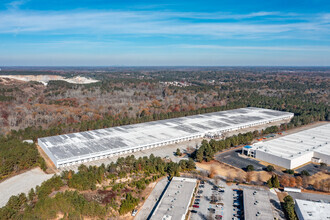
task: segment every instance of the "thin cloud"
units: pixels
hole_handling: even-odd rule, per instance
[[[330,24],[324,21],[328,19],[328,15],[321,15],[317,18],[311,18],[307,21],[298,23],[291,22],[273,23],[259,19],[258,22],[247,19],[254,17],[277,16],[277,18],[286,16],[278,12],[260,12],[238,15],[222,15],[219,13],[194,13],[136,11],[62,11],[58,12],[22,11],[4,11],[0,13],[0,33],[24,34],[45,33],[49,35],[54,34],[83,34],[88,35],[93,34],[114,35],[118,34],[171,36],[180,35],[202,36],[226,38],[232,37],[245,38],[261,38],[270,37],[275,38],[281,35],[294,38],[298,35],[309,37],[314,35],[318,31],[318,35],[327,39],[329,35]],[[199,19],[193,21],[181,18],[188,18]],[[234,19],[244,19],[238,22]],[[220,21],[225,18],[231,20]],[[209,22],[211,18],[216,20]]]
[[[12,10],[12,9],[16,10],[20,8],[20,6],[21,6],[27,3],[29,0],[15,0],[17,1],[13,1],[6,4],[7,8]]]
[[[220,50],[218,49],[225,50],[261,50],[280,51],[323,51],[328,52],[330,51],[330,47],[305,47],[307,46],[299,47],[289,47],[285,46],[281,47],[277,46],[267,46],[269,47],[261,46],[230,46],[212,45],[179,45],[179,47],[189,49],[211,49]]]

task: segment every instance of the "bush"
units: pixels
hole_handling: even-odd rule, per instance
[[[247,172],[255,171],[254,170],[254,166],[252,165],[248,165],[246,168]]]
[[[278,176],[276,175],[272,175],[272,176],[267,182],[267,184],[270,188],[275,187],[273,188],[277,188],[281,185],[279,183]]]
[[[288,219],[291,220],[297,220],[297,218],[296,214],[294,210],[294,203],[293,198],[289,195],[285,197],[284,200],[283,206],[286,213]]]
[[[130,193],[127,193],[126,196],[126,198],[122,203],[119,209],[119,214],[122,215],[133,210],[138,204],[139,200],[138,198],[134,198]]]
[[[327,168],[327,164],[322,162],[321,164],[320,162],[320,168],[322,169],[326,169]]]
[[[268,165],[266,168],[267,172],[273,172],[275,170],[273,166],[272,165]]]
[[[299,173],[303,176],[310,176],[310,173],[306,170],[304,170]]]
[[[177,148],[176,153],[175,152],[176,156],[182,156],[182,154],[179,148]]]
[[[290,175],[294,174],[294,170],[290,169],[287,169],[283,172],[285,173],[292,174]]]

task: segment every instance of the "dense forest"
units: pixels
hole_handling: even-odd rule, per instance
[[[12,196],[5,207],[0,208],[0,219],[47,219],[59,217],[66,219],[81,219],[85,217],[98,218],[113,217],[131,212],[137,205],[140,201],[144,200],[143,192],[147,185],[164,176],[179,176],[181,172],[195,170],[195,164],[193,160],[183,161],[183,160],[178,163],[163,161],[161,157],[150,156],[136,159],[134,156],[130,156],[119,158],[116,163],[112,163],[106,166],[104,164],[99,167],[80,165],[79,172],[67,171],[62,172],[60,177],[56,175],[30,191],[27,195],[23,193],[17,196]]]
[[[138,123],[204,113],[251,106],[294,112],[295,116],[287,128],[304,125],[315,121],[330,120],[329,105],[330,71],[326,68],[235,68],[231,67],[223,68],[183,68],[107,68],[97,72],[94,68],[79,69],[61,68],[52,70],[40,69],[31,70],[11,69],[5,70],[7,74],[56,74],[64,76],[70,76],[81,75],[98,79],[98,83],[84,84],[72,84],[62,81],[50,81],[47,86],[37,82],[25,82],[0,78],[0,133],[1,137],[0,154],[0,179],[9,175],[34,166],[44,166],[44,162],[39,156],[34,145],[28,146],[20,141],[27,139],[31,139],[35,141],[40,137]],[[28,154],[21,158],[22,152],[27,152],[29,147]]]

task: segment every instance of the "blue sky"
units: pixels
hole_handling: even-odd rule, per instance
[[[330,66],[330,2],[326,0],[278,0],[260,1],[254,0],[196,1],[192,0],[143,1],[124,0],[120,1],[100,0],[21,0],[12,1],[0,0],[0,66],[13,65],[30,65],[44,66],[67,65],[71,66],[82,65],[100,66],[123,65],[131,66],[184,65],[218,66],[235,65],[263,65]]]

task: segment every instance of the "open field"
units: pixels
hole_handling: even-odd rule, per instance
[[[13,177],[6,180],[0,183],[0,207],[4,206],[12,195],[17,195],[21,193],[28,193],[30,189],[35,187],[35,186],[39,185],[44,181],[49,179],[54,175],[52,174],[46,174],[41,170],[38,168],[36,168],[31,170]]]
[[[209,171],[214,170],[216,175],[219,175],[227,179],[232,179],[245,180],[246,178],[246,172],[242,170],[226,164],[215,161],[210,162],[196,163],[196,166],[201,169]],[[271,176],[272,175],[265,171],[252,171],[251,174],[251,181],[267,181]]]

